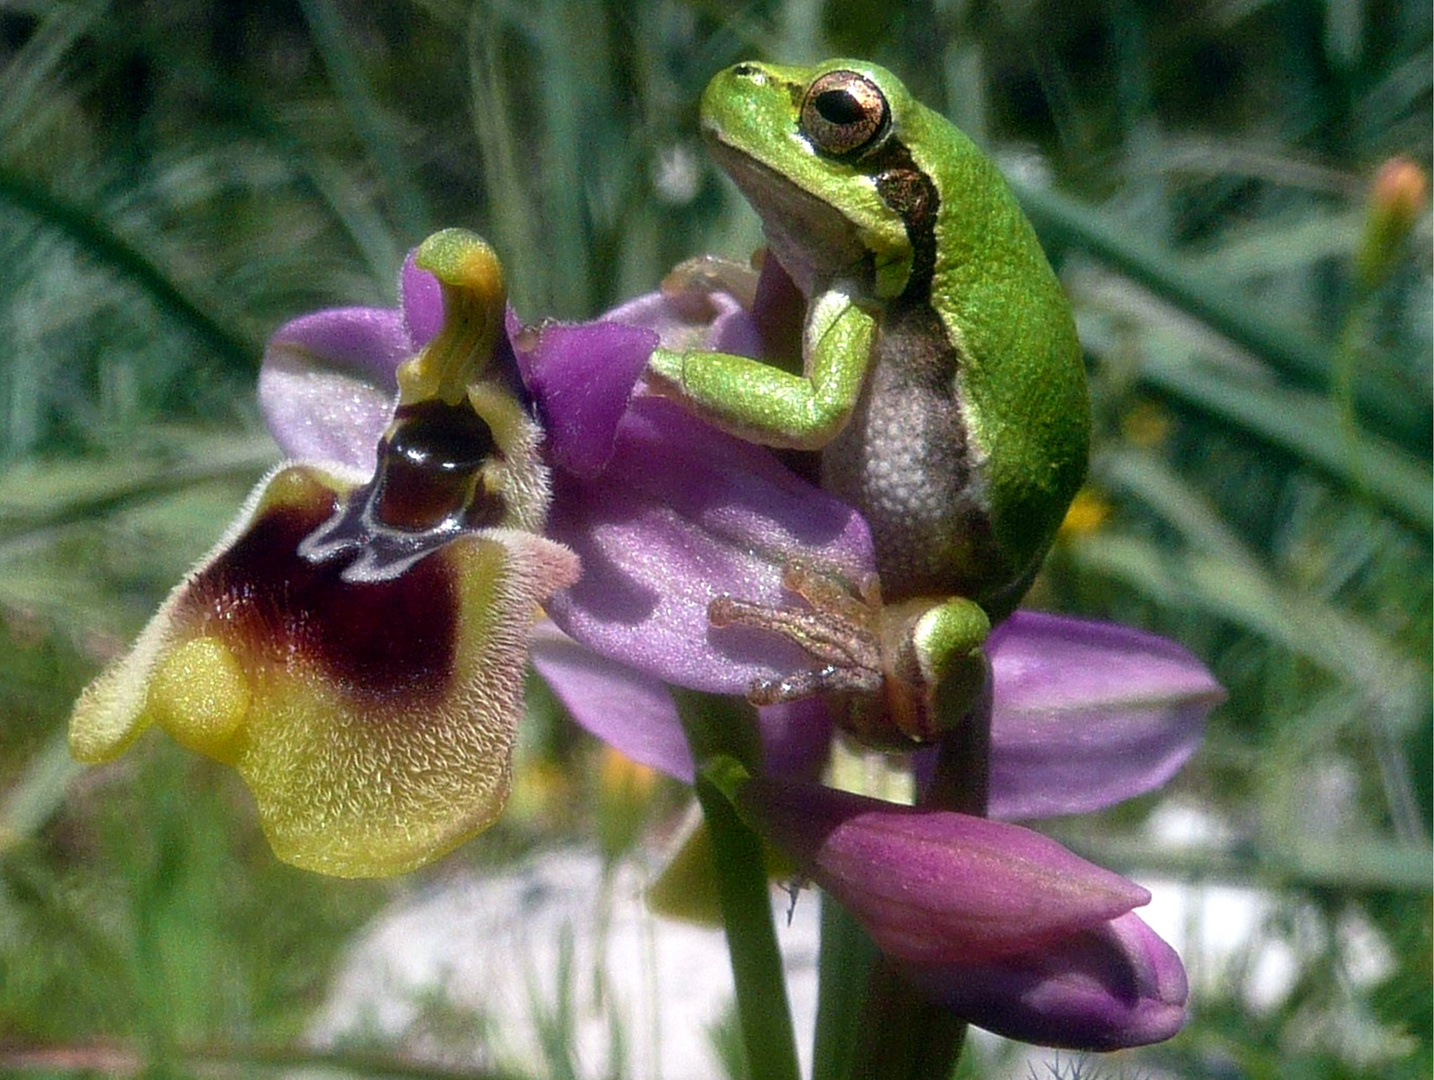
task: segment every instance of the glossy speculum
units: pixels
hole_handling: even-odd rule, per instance
[[[484,466],[500,454],[488,424],[467,405],[448,405],[435,399],[399,407],[391,427],[379,444],[376,472],[369,482],[353,491],[334,515],[305,537],[298,550],[311,562],[344,562],[343,577],[350,581],[381,581],[393,579],[464,531],[500,524],[507,509],[501,494],[487,490],[481,474]]]

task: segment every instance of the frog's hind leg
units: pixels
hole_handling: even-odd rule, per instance
[[[804,601],[804,606],[769,606],[722,595],[711,601],[708,614],[713,626],[741,626],[775,633],[799,646],[817,662],[813,667],[777,678],[756,680],[748,687],[748,700],[757,705],[772,705],[818,695],[828,698],[839,725],[865,744],[899,750],[933,740],[960,718],[985,682],[986,665],[980,651],[991,626],[981,606],[966,598],[923,598],[885,605],[874,577],[855,591],[839,579],[798,563],[785,569],[783,585]]]
[[[748,700],[757,705],[779,704],[821,694],[849,694],[872,695],[880,692],[883,679],[879,641],[875,629],[880,603],[874,581],[864,588],[862,596],[855,596],[835,579],[799,564],[789,564],[783,572],[783,586],[806,602],[806,607],[772,607],[721,594],[709,604],[708,619],[715,627],[742,626],[775,633],[798,645],[818,662],[818,666],[779,678],[754,680],[748,691]]]

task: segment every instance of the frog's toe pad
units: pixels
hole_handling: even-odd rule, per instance
[[[868,619],[856,619],[848,606],[835,611],[825,606],[794,607],[762,605],[721,594],[709,604],[709,620],[715,627],[740,626],[774,633],[795,644],[816,661],[815,667],[776,678],[755,680],[748,689],[748,700],[759,706],[789,702],[821,694],[837,693],[867,695],[880,693],[884,680],[881,646]]]
[[[763,706],[786,703],[822,694],[874,694],[880,691],[882,684],[881,672],[862,668],[848,668],[833,665],[815,669],[802,670],[777,679],[756,679],[748,686],[747,699],[754,705]]]

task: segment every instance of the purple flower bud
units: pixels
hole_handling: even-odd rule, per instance
[[[736,797],[739,806],[781,853],[851,912],[885,953],[898,960],[923,965],[982,962],[1028,953],[1102,925],[1149,901],[1148,891],[1077,856],[1054,841],[1024,828],[948,811],[902,806],[810,784],[758,778],[742,783]]]
[[[904,965],[903,972],[926,995],[983,1028],[1017,1040],[1056,1047],[1104,1051],[1162,1041],[1177,1033],[1184,1021],[1188,982],[1176,952],[1132,912],[1096,927],[1076,933],[1037,950],[982,963],[953,963],[935,966]]]

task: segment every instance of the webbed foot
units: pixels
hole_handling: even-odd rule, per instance
[[[748,689],[748,699],[755,705],[771,705],[818,695],[828,698],[840,726],[864,745],[903,751],[932,740],[959,721],[984,684],[986,665],[980,649],[990,631],[989,619],[977,603],[965,598],[918,598],[887,605],[882,601],[879,584],[873,577],[855,590],[830,575],[799,564],[789,564],[784,571],[783,586],[803,600],[803,606],[770,607],[723,595],[711,601],[708,614],[714,626],[738,625],[773,632],[798,645],[815,660],[815,666],[779,678],[755,680]]]

